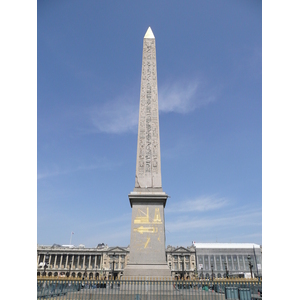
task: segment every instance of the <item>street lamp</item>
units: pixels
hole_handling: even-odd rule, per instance
[[[228,279],[228,275],[227,262],[224,262],[226,274],[226,278]]]
[[[213,280],[213,265],[211,265],[212,273],[212,282]]]
[[[195,266],[194,272],[194,276],[195,280],[196,278],[199,279],[198,276],[197,266],[196,268]]]
[[[203,271],[203,267],[201,267],[202,276],[201,277],[202,281],[204,278]]]
[[[252,270],[253,266],[251,262],[251,257],[249,254],[248,256],[247,259],[248,257],[249,266],[251,274],[251,279],[252,277]]]

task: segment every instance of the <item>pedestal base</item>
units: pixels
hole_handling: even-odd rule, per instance
[[[172,279],[171,275],[171,271],[167,265],[167,264],[154,265],[150,264],[129,264],[125,267],[122,279],[133,279],[133,277],[145,277],[145,279],[156,279],[160,280],[165,279],[169,280]]]

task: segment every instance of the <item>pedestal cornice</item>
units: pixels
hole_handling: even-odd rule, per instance
[[[128,195],[131,207],[132,207],[133,204],[141,204],[148,203],[150,202],[154,204],[156,203],[160,204],[162,203],[165,209],[165,207],[166,203],[169,196],[164,192],[163,193],[161,188],[160,190],[162,191],[153,191],[156,189],[153,189],[146,191],[147,189],[141,189],[138,191],[136,191],[140,189],[134,189],[135,190]]]

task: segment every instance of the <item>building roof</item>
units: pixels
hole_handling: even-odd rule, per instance
[[[260,245],[252,243],[197,243],[193,242],[193,245],[198,249],[247,249],[260,248]]]

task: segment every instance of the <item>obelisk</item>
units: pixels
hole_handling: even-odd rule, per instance
[[[150,27],[149,27],[144,37],[143,44],[143,52],[139,116],[136,167],[135,188],[129,195],[129,199],[132,211],[130,249],[129,262],[124,270],[123,278],[136,277],[159,278],[171,278],[171,271],[167,265],[165,251],[165,229],[164,210],[168,196],[162,189],[161,172],[160,142],[159,133],[159,119],[158,102],[157,81],[156,56],[155,38]]]

